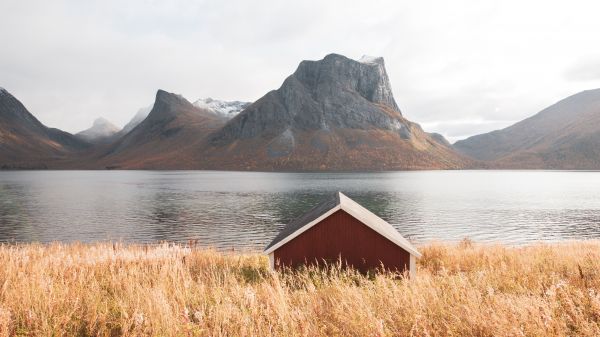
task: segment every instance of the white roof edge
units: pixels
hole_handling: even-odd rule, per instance
[[[340,204],[342,209],[352,216],[360,221],[367,226],[405,250],[419,258],[423,255],[389,223],[343,194],[344,193],[339,192],[340,196]],[[375,227],[373,222],[377,222],[382,228]]]
[[[269,254],[285,244],[301,234],[323,220],[324,219],[335,212],[341,209],[341,203],[340,203],[320,216],[314,220],[308,223],[274,245],[263,251],[265,254]]]
[[[301,234],[338,210],[342,209],[349,214],[367,226],[416,257],[419,258],[423,255],[392,226],[384,220],[340,192],[339,193],[340,204],[324,213],[316,219],[305,225],[274,245],[263,251],[265,254],[269,254]],[[380,226],[374,226],[373,222],[375,222]]]

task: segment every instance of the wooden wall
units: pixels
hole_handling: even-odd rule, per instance
[[[305,264],[321,264],[323,260],[334,263],[341,257],[342,262],[352,266],[362,272],[378,268],[383,264],[386,269],[402,272],[409,269],[410,257],[409,253],[348,214],[344,210],[339,210],[330,216],[274,251],[275,267],[279,268],[283,266],[296,267]]]

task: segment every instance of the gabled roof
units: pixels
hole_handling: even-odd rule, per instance
[[[343,210],[350,215],[416,257],[421,257],[421,255],[413,245],[409,242],[390,224],[340,192],[338,192],[326,199],[301,216],[297,218],[284,227],[280,233],[275,238],[265,249],[264,253],[269,254],[301,234],[338,210]]]

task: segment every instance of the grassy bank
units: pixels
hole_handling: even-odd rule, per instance
[[[294,274],[278,274],[267,271],[267,259],[259,254],[224,254],[211,251],[169,246],[128,246],[109,244],[83,245],[25,245],[0,247],[0,335],[58,336],[93,335],[147,335],[180,336],[192,335],[279,336],[301,335],[486,336],[600,336],[600,242],[583,242],[510,248],[499,246],[479,246],[464,242],[457,245],[434,244],[420,247],[424,257],[418,262],[418,278],[410,280],[384,274],[371,278],[334,269],[323,272],[313,270]]]

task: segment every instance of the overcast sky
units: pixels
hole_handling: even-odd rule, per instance
[[[396,99],[406,117],[421,124],[425,130],[439,132],[453,141],[467,136],[500,128],[522,119],[567,96],[582,90],[600,87],[600,7],[593,1],[359,1],[190,1],[160,1],[0,0],[0,84],[23,102],[28,109],[46,125],[74,132],[87,128],[96,117],[103,116],[121,127],[141,108],[152,104],[156,90],[160,88],[180,94],[193,101],[201,97],[253,101],[280,85],[302,59],[320,59],[332,51],[357,59],[364,54],[384,57]]]

